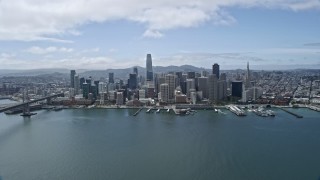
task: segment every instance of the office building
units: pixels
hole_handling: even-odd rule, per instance
[[[186,80],[187,90],[187,97],[190,98],[190,94],[191,90],[195,90],[195,79],[188,79]]]
[[[211,103],[215,103],[217,101],[218,97],[218,80],[215,74],[210,74],[208,80],[208,88],[209,100]]]
[[[108,82],[110,83],[114,83],[114,73],[112,71],[110,74],[109,72],[109,77]]]
[[[169,102],[172,103],[173,103],[175,99],[174,95],[175,87],[175,75],[170,74],[166,74],[168,75],[165,75],[165,83],[168,84],[169,88]]]
[[[116,105],[123,105],[124,103],[124,95],[123,94],[125,93],[121,92],[117,92],[116,95]]]
[[[149,81],[153,81],[153,72],[152,63],[152,59],[151,54],[147,54],[146,65],[146,80]]]
[[[74,79],[76,72],[75,70],[71,70],[70,73],[70,79],[71,83],[70,81],[70,87],[73,88],[74,88]]]
[[[88,99],[89,94],[90,84],[89,84],[86,82],[85,81],[82,85],[83,89],[83,97],[86,99]]]
[[[135,75],[136,73],[138,78],[138,69],[137,67],[136,67],[133,68],[133,72]]]
[[[208,77],[199,77],[198,80],[198,91],[201,91],[202,93],[202,97],[206,99],[208,98]]]
[[[137,74],[129,74],[128,84],[128,88],[133,90],[137,88]]]
[[[160,96],[161,102],[166,102],[166,104],[169,100],[169,85],[166,83],[162,84],[160,86]]]
[[[212,67],[212,74],[215,74],[217,79],[221,78],[220,77],[220,69],[218,64],[216,62]]]
[[[80,80],[78,75],[75,75],[74,78],[74,85],[75,95],[78,95],[80,91]]]
[[[241,81],[233,81],[231,85],[232,87],[232,91],[231,93],[233,97],[236,97],[241,98],[242,96],[242,86],[243,82]]]

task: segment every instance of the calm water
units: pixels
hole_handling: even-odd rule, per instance
[[[162,180],[166,179],[209,180],[216,179],[221,180],[238,179],[251,180],[290,179],[305,180],[303,179],[318,180],[320,176],[320,113],[305,109],[291,109],[303,115],[304,119],[298,119],[287,113],[276,109],[276,117],[263,118],[249,113],[247,117],[238,117],[226,111],[226,115],[216,114],[212,111],[201,111],[192,116],[177,116],[165,113],[155,114],[147,114],[143,111],[137,116],[130,116],[135,110],[119,110],[79,109],[77,110],[63,110],[58,112],[46,111],[38,111],[37,115],[28,120],[16,115],[8,116],[0,113],[0,179],[5,180],[38,179],[75,179],[79,180],[98,179]]]

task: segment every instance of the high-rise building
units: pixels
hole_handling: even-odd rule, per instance
[[[80,80],[78,75],[75,75],[74,78],[74,85],[75,95],[79,94],[80,88]]]
[[[187,85],[186,83],[187,87],[187,97],[190,98],[190,96],[191,90],[195,90],[195,79],[187,79],[186,81]]]
[[[246,79],[246,88],[250,88],[251,86],[251,76],[249,66],[249,62],[247,62],[247,66]]]
[[[153,72],[152,63],[152,59],[151,54],[147,54],[146,65],[146,80],[149,81],[153,81]]]
[[[163,76],[158,75],[157,78],[156,85],[155,83],[156,87],[156,93],[157,95],[160,91],[160,85],[164,83],[165,83],[165,77]]]
[[[194,72],[188,72],[187,74],[187,78],[190,79],[194,79],[196,77],[196,73]]]
[[[133,73],[137,74],[137,78],[138,76],[138,68],[136,67],[133,68]]]
[[[226,98],[227,94],[227,82],[224,80],[218,80],[218,100],[222,100]]]
[[[104,82],[99,82],[98,86],[98,90],[99,94],[102,94],[106,92],[106,86]]]
[[[220,71],[219,66],[216,62],[212,67],[212,74],[215,74],[218,80],[220,77]]]
[[[204,99],[205,97],[207,100],[208,96],[208,77],[199,77],[198,80],[198,91],[202,91],[202,95]]]
[[[139,92],[139,99],[143,99],[146,98],[146,91],[144,89],[140,89]]]
[[[85,83],[85,79],[86,78],[82,77],[80,79],[80,89],[83,89],[83,84]]]
[[[137,74],[130,74],[129,76],[128,83],[128,87],[133,90],[137,88]]]
[[[174,102],[175,98],[174,96],[175,86],[175,75],[171,74],[167,74],[166,76],[165,74],[165,83],[167,83],[169,87],[169,102],[172,102],[170,103]]]
[[[74,88],[74,79],[76,72],[75,70],[71,70],[70,73],[70,79],[71,83],[70,81],[70,87],[73,88]]]
[[[88,99],[89,91],[90,87],[89,89],[90,84],[86,83],[85,81],[83,84],[83,97],[86,99]]]
[[[123,105],[124,103],[124,95],[123,94],[125,93],[121,92],[117,92],[116,95],[117,96],[116,99],[116,105]]]
[[[108,82],[110,83],[114,83],[114,73],[112,72],[110,73],[109,74],[109,78]]]
[[[242,83],[243,85],[242,81],[235,81],[233,82],[232,83],[232,92],[231,92],[233,97],[236,97],[241,98],[242,96]]]
[[[169,100],[169,85],[166,83],[162,84],[160,86],[160,94],[161,102],[168,102]]]
[[[208,80],[208,89],[209,99],[211,103],[215,103],[217,101],[218,97],[218,80],[215,74],[210,74]]]

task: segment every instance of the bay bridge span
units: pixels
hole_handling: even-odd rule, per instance
[[[48,105],[49,104],[51,103],[51,99],[58,97],[63,97],[64,95],[64,93],[58,93],[60,94],[56,94],[52,95],[37,99],[21,103],[13,104],[10,105],[6,107],[0,108],[0,113],[13,109],[20,108],[25,108],[30,106],[28,105],[41,101],[46,100]]]

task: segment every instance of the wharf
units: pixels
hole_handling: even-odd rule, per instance
[[[314,106],[308,106],[308,108],[315,111],[320,112],[320,107]]]
[[[298,118],[303,118],[303,116],[299,115],[284,108],[280,107],[278,108],[284,111],[297,117]]]

